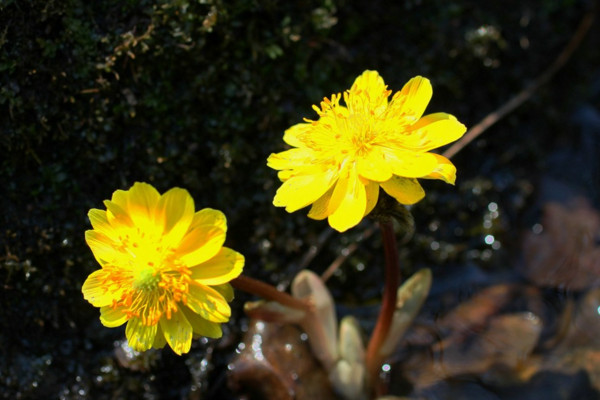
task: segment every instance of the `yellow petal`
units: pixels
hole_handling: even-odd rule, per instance
[[[219,323],[212,322],[202,318],[186,307],[182,307],[181,311],[183,312],[188,321],[192,327],[193,333],[206,337],[213,338],[220,338],[222,335],[222,331],[221,327]]]
[[[402,204],[410,205],[416,203],[424,197],[425,193],[421,186],[416,179],[404,178],[395,176],[388,181],[381,183],[381,187],[385,190],[386,193],[393,197]]]
[[[212,288],[222,295],[227,302],[231,302],[234,298],[234,291],[232,285],[228,283],[227,283],[219,285],[213,286],[212,287]]]
[[[109,223],[116,229],[120,229],[134,226],[130,218],[125,209],[116,203],[106,200],[103,202],[107,209],[107,213],[106,216]]]
[[[374,147],[362,157],[358,158],[357,163],[357,171],[360,176],[369,180],[381,182],[391,179],[392,174],[392,169],[390,165],[384,157],[384,153],[378,148]]]
[[[301,136],[308,134],[312,128],[312,124],[308,123],[299,123],[287,129],[284,133],[283,140],[288,144],[294,147],[303,147],[304,143]]]
[[[189,291],[187,297],[187,306],[194,312],[198,314],[203,318],[213,322],[227,322],[231,314],[230,308],[228,304],[220,293],[208,286],[202,285],[192,281],[189,286]]]
[[[463,136],[466,131],[466,127],[462,124],[452,115],[444,113],[435,113],[423,117],[410,128],[410,132],[405,141],[405,145],[422,151],[426,151],[443,146],[454,141]]]
[[[156,218],[157,224],[164,227],[163,230],[165,234],[163,239],[166,245],[170,247],[176,247],[179,243],[187,231],[194,217],[194,202],[187,190],[179,188],[172,188],[161,196],[156,211]]]
[[[85,238],[86,242],[92,251],[97,261],[102,265],[114,262],[120,258],[121,254],[117,249],[117,245],[112,240],[102,233],[92,230],[85,231]]]
[[[126,192],[127,196],[127,212],[135,225],[142,230],[149,229],[155,225],[154,218],[156,206],[157,206],[160,198],[160,194],[153,186],[146,183],[137,182]]]
[[[295,175],[294,171],[292,170],[281,170],[283,171],[278,171],[277,175],[280,180],[281,181],[283,182]]]
[[[191,346],[192,336],[193,331],[191,325],[181,310],[176,311],[171,313],[171,319],[164,317],[160,319],[160,326],[163,332],[166,341],[176,354],[180,355],[188,352]]]
[[[315,156],[312,150],[301,148],[294,148],[279,153],[271,154],[267,160],[267,165],[271,168],[278,170],[293,169],[312,162]]]
[[[128,195],[127,191],[123,190],[118,190],[114,191],[110,201],[118,206],[125,211],[127,211],[128,207]]]
[[[363,184],[365,184],[366,197],[367,201],[366,209],[364,215],[365,216],[369,214],[373,209],[376,205],[378,200],[379,190],[380,184],[372,181],[364,182],[363,180]]]
[[[126,336],[130,347],[136,351],[145,351],[151,348],[155,339],[158,325],[148,326],[143,325],[140,319],[134,317],[128,321],[126,328]]]
[[[201,227],[193,230],[186,235],[181,242],[180,246],[178,247],[176,255],[182,263],[190,267],[198,265],[214,257],[220,250],[225,240],[226,236],[225,232],[220,228],[216,226],[210,227]]]
[[[339,180],[332,196],[332,202],[336,200],[333,199],[342,196],[339,205],[335,210],[328,218],[328,222],[332,227],[340,232],[343,232],[352,227],[356,226],[362,219],[366,210],[367,203],[365,186],[360,180],[354,168],[350,168],[348,178]]]
[[[100,320],[103,325],[107,327],[116,327],[120,326],[128,320],[127,315],[120,308],[114,309],[110,306],[104,306],[100,308]]]
[[[116,300],[114,293],[109,292],[106,282],[109,275],[107,271],[101,269],[95,271],[88,276],[82,287],[82,291],[84,298],[94,306],[97,307],[104,307],[112,304],[114,299]]]
[[[197,228],[202,227],[208,227],[213,226],[217,227],[221,229],[225,232],[227,231],[227,221],[225,215],[221,211],[210,208],[204,208],[194,214],[194,217],[190,226],[188,230],[190,231]]]
[[[422,153],[395,148],[382,148],[382,151],[385,155],[385,159],[391,168],[394,175],[410,178],[416,178],[425,176],[431,173],[436,167],[438,162],[435,156],[430,153]]]
[[[429,179],[438,179],[442,180],[447,183],[454,185],[456,178],[456,169],[454,165],[447,158],[440,155],[434,154],[434,155],[438,161],[438,165],[437,166],[432,173],[423,177]]]
[[[416,76],[407,82],[401,91],[394,95],[389,108],[388,113],[396,115],[400,115],[409,122],[416,122],[423,114],[432,96],[432,87],[430,81],[426,78],[420,76]]]
[[[344,99],[347,105],[349,110],[353,113],[369,114],[373,113],[377,115],[381,114],[387,106],[387,98],[391,92],[387,88],[382,77],[375,71],[366,70],[355,81],[350,90],[344,95]]]
[[[211,286],[226,283],[237,277],[241,274],[244,264],[244,257],[239,253],[226,247],[222,247],[220,252],[206,262],[191,268],[191,278],[199,283]]]
[[[95,231],[103,234],[109,238],[113,241],[118,240],[119,233],[109,222],[107,218],[107,213],[105,210],[95,209],[91,209],[88,213],[88,217]]]
[[[162,327],[161,329],[160,324],[157,324],[157,330],[156,335],[154,341],[152,345],[152,348],[159,349],[163,348],[167,343],[163,332],[162,331]]]
[[[277,191],[273,203],[277,207],[285,206],[287,212],[293,212],[314,202],[326,192],[330,188],[334,181],[335,170],[328,170],[317,174],[312,174],[300,176],[295,176],[285,181]]]
[[[324,194],[318,199],[314,202],[308,214],[309,218],[317,220],[321,220],[327,218],[331,214],[330,207],[331,200],[335,185],[334,185]]]

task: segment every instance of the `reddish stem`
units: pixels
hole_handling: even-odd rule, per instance
[[[286,306],[308,312],[310,311],[309,304],[305,301],[294,297],[284,292],[277,290],[274,286],[252,278],[242,275],[230,282],[235,288],[258,296],[265,299],[275,301],[285,306]]]
[[[366,363],[370,384],[374,386],[383,361],[380,352],[381,347],[388,334],[394,312],[396,308],[397,291],[400,281],[399,256],[392,220],[388,219],[379,222],[382,233],[385,257],[385,271],[383,299],[378,318],[367,348],[366,359]]]

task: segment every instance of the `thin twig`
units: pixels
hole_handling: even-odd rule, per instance
[[[364,240],[373,235],[376,230],[376,225],[372,225],[364,231],[361,236],[341,251],[341,253],[329,266],[326,270],[322,273],[321,278],[323,282],[326,282],[345,261],[355,252],[358,248],[359,243]]]
[[[324,229],[318,237],[316,243],[312,244],[301,260],[298,265],[298,270],[306,269],[310,263],[323,248],[326,242],[332,234],[333,234],[334,230],[328,227]]]
[[[594,5],[591,10],[586,13],[574,34],[569,42],[548,69],[543,73],[531,84],[510,100],[495,111],[489,114],[473,127],[458,141],[441,154],[449,159],[456,154],[472,141],[501,119],[525,102],[543,85],[548,82],[557,71],[564,66],[585,37],[593,23],[595,16],[596,5]]]

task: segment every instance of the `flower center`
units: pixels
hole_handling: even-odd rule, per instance
[[[351,135],[351,142],[356,156],[361,157],[365,156],[370,150],[373,145],[373,142],[376,137],[376,133],[372,131],[370,127],[361,126]]]
[[[143,267],[134,275],[133,282],[133,287],[137,290],[149,291],[156,289],[161,279],[159,271],[156,270],[152,262],[148,262],[147,266]]]
[[[144,326],[151,326],[157,324],[162,317],[171,318],[172,313],[177,311],[181,305],[187,304],[187,295],[189,288],[191,271],[174,256],[174,250],[163,244],[162,237],[151,232],[132,232],[121,239],[122,246],[121,251],[122,258],[121,262],[105,267],[111,271],[107,280],[111,281],[111,290],[119,294],[111,306],[115,309],[119,308],[130,318],[139,318]],[[126,269],[120,266],[128,266]]]

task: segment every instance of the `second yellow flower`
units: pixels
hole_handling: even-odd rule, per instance
[[[447,158],[429,151],[457,140],[467,129],[453,116],[445,113],[423,114],[432,96],[432,88],[428,79],[418,76],[413,78],[388,101],[391,94],[380,75],[375,71],[365,71],[343,95],[345,106],[340,104],[342,94],[335,94],[321,102],[320,107],[313,107],[320,117],[316,121],[309,120],[293,126],[286,131],[283,140],[294,148],[269,156],[267,165],[279,171],[278,175],[283,183],[276,193],[273,203],[291,213],[312,204],[308,217],[315,219],[327,219],[332,227],[341,232],[357,225],[376,206],[380,187],[402,204],[413,204],[424,198],[424,191],[416,178],[439,179],[454,185],[456,168]]]

